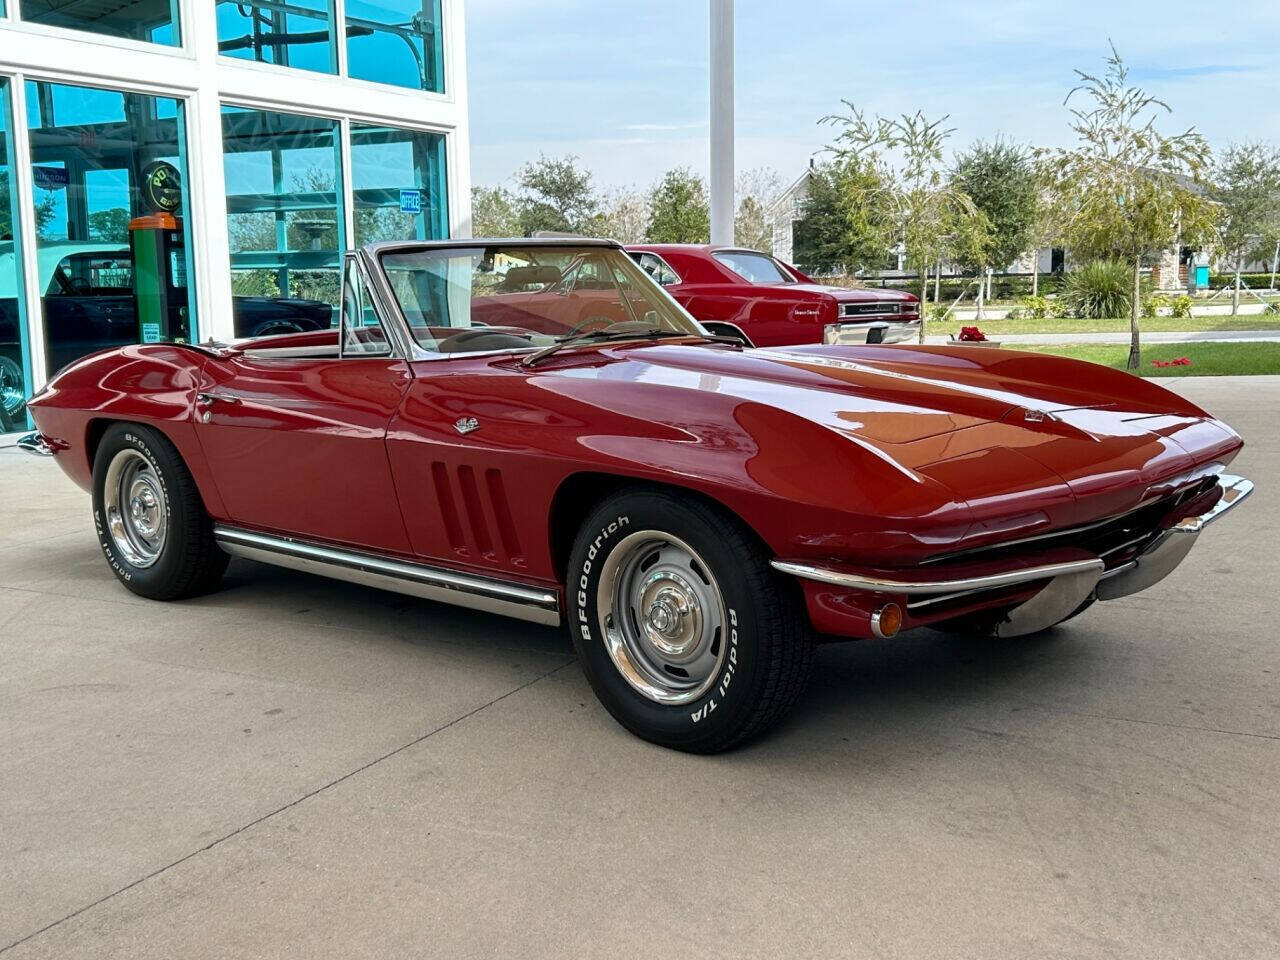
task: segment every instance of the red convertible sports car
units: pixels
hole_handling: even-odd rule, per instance
[[[134,345],[94,354],[67,367],[30,403],[39,430],[20,442],[27,451],[49,456],[91,495],[99,543],[113,574],[135,594],[167,601],[214,589],[231,555],[567,628],[600,701],[630,731],[671,748],[702,752],[726,749],[775,723],[802,691],[817,639],[891,637],[919,625],[1013,636],[1044,630],[1100,602],[1142,591],[1177,567],[1205,526],[1246,497],[1252,484],[1224,471],[1243,445],[1238,435],[1187,400],[1127,374],[1058,357],[977,347],[840,346],[752,349],[707,334],[616,245],[602,241],[465,241],[374,245],[347,256],[339,328],[225,343]]]
[[[919,302],[913,294],[891,289],[843,288],[818,284],[791,265],[762,252],[728,247],[677,244],[647,245],[627,246],[630,256],[711,332],[737,337],[748,345],[772,347],[805,344],[853,344],[915,342],[920,332]]]

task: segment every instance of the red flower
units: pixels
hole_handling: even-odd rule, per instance
[[[1192,361],[1188,357],[1183,357],[1168,361],[1153,360],[1152,362],[1155,367],[1162,368],[1176,366],[1188,366],[1192,365]]]
[[[958,339],[962,341],[971,342],[984,342],[988,339],[977,326],[964,326],[961,329]]]

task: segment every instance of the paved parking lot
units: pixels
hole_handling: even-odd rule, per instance
[[[959,640],[930,632],[822,649],[810,692],[788,723],[767,740],[725,756],[697,759],[632,739],[596,704],[561,633],[237,561],[217,595],[168,606],[133,598],[110,577],[90,530],[88,500],[50,464],[0,448],[0,956],[18,958],[717,956],[1259,958],[1280,956],[1280,491],[1280,378],[1199,379],[1172,384],[1240,428],[1250,445],[1235,466],[1259,483],[1254,500],[1207,533],[1185,567],[1149,593],[1100,606],[1067,628],[1021,641]]]

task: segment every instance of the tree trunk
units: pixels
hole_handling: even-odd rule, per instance
[[[977,298],[975,320],[977,322],[982,322],[985,318],[984,311],[986,287],[985,286],[985,278],[980,274],[978,282]]]
[[[925,341],[925,331],[927,320],[928,292],[928,271],[927,267],[922,267],[920,274],[921,287],[919,308],[920,314],[920,323],[918,341],[922,345]]]
[[[1235,275],[1235,280],[1232,301],[1232,316],[1237,316],[1239,309],[1241,286],[1241,265],[1239,259],[1237,259]]]
[[[1131,340],[1127,366],[1128,371],[1132,373],[1139,371],[1141,363],[1139,322],[1141,307],[1141,258],[1137,257],[1134,264],[1133,285],[1130,314]]]
[[[1034,297],[1038,296],[1039,261],[1038,250],[1034,252],[1032,265],[1033,269],[1032,275],[1033,279],[1031,296]]]
[[[934,291],[933,298],[935,303],[939,303],[941,299],[940,283],[941,281],[942,263],[940,257],[935,265],[934,282]]]

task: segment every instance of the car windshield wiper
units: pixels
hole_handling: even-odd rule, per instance
[[[709,342],[723,342],[741,347],[742,343],[738,338],[692,332],[652,328],[645,330],[619,331],[595,330],[572,335],[528,354],[521,362],[522,366],[529,367],[567,347],[581,344],[631,340],[654,340],[671,338],[692,339]]]

